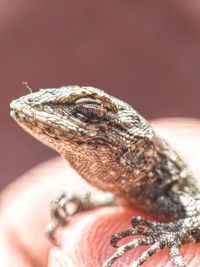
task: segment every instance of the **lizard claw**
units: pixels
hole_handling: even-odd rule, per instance
[[[98,194],[92,195],[88,192],[84,193],[83,195],[79,195],[75,193],[69,194],[71,193],[63,192],[57,196],[54,200],[53,199],[50,206],[51,208],[51,222],[47,225],[46,229],[46,233],[48,237],[52,242],[57,244],[59,243],[56,238],[55,234],[57,229],[61,226],[68,224],[72,217],[77,213],[96,208],[106,206],[115,205],[115,200],[114,196],[110,193],[99,192]]]
[[[196,224],[194,224],[193,218],[189,218],[181,219],[177,221],[168,223],[163,223],[151,221],[138,216],[132,218],[131,225],[132,223],[133,228],[118,233],[112,236],[110,241],[111,245],[118,248],[116,252],[107,260],[104,262],[103,267],[110,267],[115,261],[121,257],[128,251],[134,248],[146,245],[150,245],[150,247],[136,260],[129,267],[136,267],[140,266],[150,258],[154,254],[159,250],[164,248],[168,248],[171,256],[173,260],[177,267],[185,267],[184,259],[180,254],[179,250],[182,245],[192,240],[195,241],[194,237],[192,235],[193,232],[198,229],[199,225],[198,219],[196,220]],[[126,244],[119,247],[117,246],[117,242],[129,236],[134,236],[136,235],[143,235],[143,238],[134,239]],[[190,226],[192,222],[193,227]]]
[[[81,198],[77,195],[73,194],[68,194],[65,192],[63,192],[57,196],[51,203],[51,214],[52,222],[50,222],[47,226],[45,231],[50,240],[57,244],[56,236],[55,238],[55,233],[58,227],[67,224],[73,215],[82,210],[82,202]]]
[[[110,242],[110,243],[113,247],[118,248],[118,244],[117,246],[118,241],[119,241],[126,237],[131,236],[142,234],[144,235],[145,233],[145,229],[140,227],[135,227],[137,228],[131,228],[127,230],[120,232],[116,234],[112,235]]]

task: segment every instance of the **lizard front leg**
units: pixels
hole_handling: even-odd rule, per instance
[[[193,242],[193,243],[197,242],[200,234],[200,215],[177,220],[173,222],[165,223],[156,222],[145,219],[143,217],[137,216],[133,217],[131,223],[133,228],[127,230],[116,234],[111,237],[111,245],[118,248],[117,243],[121,240],[129,236],[141,235],[145,236],[138,239],[134,239],[126,244],[119,247],[115,253],[103,264],[103,267],[110,267],[117,260],[121,257],[128,251],[135,248],[142,246],[150,246],[139,258],[130,265],[130,267],[136,267],[140,266],[150,258],[154,254],[159,250],[164,248],[168,248],[171,256],[174,262],[177,267],[186,267],[184,260],[179,251],[180,247],[184,244]]]
[[[109,193],[100,192],[93,194],[89,193],[89,192],[82,195],[74,194],[65,192],[61,192],[56,198],[51,201],[50,207],[51,217],[52,221],[47,225],[46,229],[46,233],[50,240],[54,242],[58,242],[57,241],[55,234],[56,230],[61,226],[63,226],[67,224],[73,216],[79,212],[85,211],[105,206],[110,206],[115,205],[115,199],[113,194]]]

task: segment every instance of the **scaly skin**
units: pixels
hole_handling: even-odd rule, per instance
[[[179,249],[182,244],[198,241],[200,232],[200,189],[192,175],[182,160],[177,154],[166,142],[159,138],[145,119],[129,105],[118,99],[107,94],[103,91],[92,87],[66,86],[59,88],[43,89],[38,92],[21,97],[11,103],[11,116],[27,131],[36,138],[57,151],[70,162],[73,167],[81,174],[83,178],[96,187],[108,193],[101,193],[96,196],[87,195],[79,196],[63,194],[53,201],[51,210],[53,222],[47,230],[53,239],[55,230],[59,225],[67,223],[72,215],[81,210],[86,210],[107,205],[135,205],[139,208],[163,218],[172,219],[171,223],[164,223],[152,222],[139,217],[132,217],[132,228],[112,236],[111,243],[115,247],[118,241],[128,236],[143,234],[144,238],[134,240],[122,246],[104,263],[103,267],[110,266],[127,251],[142,245],[151,245],[149,249],[136,261],[130,266],[135,267],[143,264],[148,258],[159,250],[165,247],[169,248],[171,255],[177,267],[185,267],[184,260],[179,253]],[[77,206],[71,215],[66,209],[66,205],[71,202]]]

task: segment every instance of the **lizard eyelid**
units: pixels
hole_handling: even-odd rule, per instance
[[[102,118],[106,115],[107,111],[103,106],[101,103],[94,101],[92,102],[87,101],[83,102],[80,102],[74,106],[74,115],[81,119],[82,119],[89,122],[89,121],[94,122],[92,121],[96,121]]]

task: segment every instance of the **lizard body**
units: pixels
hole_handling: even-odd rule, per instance
[[[179,247],[183,244],[189,242],[196,242],[200,233],[200,189],[188,168],[176,152],[163,140],[155,133],[147,121],[136,111],[132,107],[120,100],[107,94],[103,91],[92,87],[64,86],[59,88],[43,89],[15,100],[11,104],[11,116],[27,131],[32,135],[61,154],[82,176],[86,180],[94,186],[104,191],[112,193],[110,200],[102,201],[101,204],[90,205],[87,198],[86,208],[97,206],[122,202],[130,206],[134,205],[148,212],[163,218],[171,219],[172,223],[161,223],[151,222],[139,217],[133,217],[132,222],[133,230],[115,234],[111,239],[111,244],[115,246],[118,241],[126,236],[138,234],[141,230],[140,224],[148,226],[150,230],[142,230],[146,239],[137,243],[134,239],[131,244],[122,246],[113,256],[104,263],[103,267],[108,267],[129,249],[146,244],[151,244],[150,249],[130,266],[139,266],[158,250],[164,247],[168,247],[177,267],[185,267],[183,258],[179,255]]]

